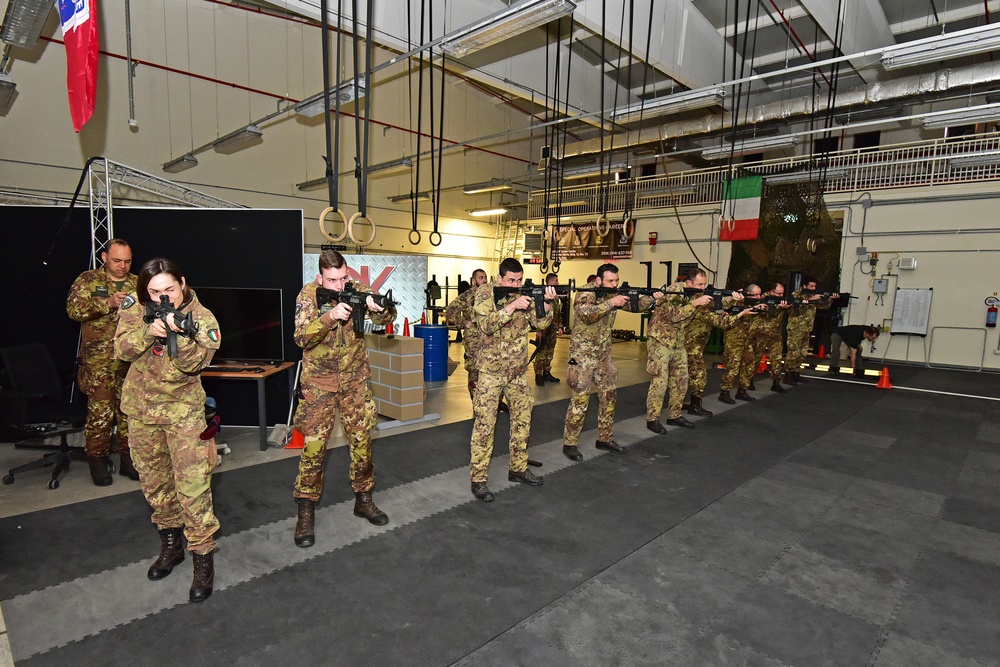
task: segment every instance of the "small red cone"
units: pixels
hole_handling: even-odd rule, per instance
[[[408,318],[404,318],[404,322],[402,335],[405,337],[409,337],[411,335],[410,332],[410,328],[408,320]]]
[[[890,381],[888,368],[884,366],[881,372],[880,378],[876,386],[877,388],[884,389],[891,389],[893,388]]]
[[[818,360],[819,359],[824,359],[828,358],[824,345],[820,345],[817,355]]]
[[[302,449],[304,446],[304,435],[296,429],[293,428],[292,435],[289,442],[284,448],[291,449]]]
[[[394,327],[392,322],[390,322],[385,325],[385,334],[388,338],[392,338],[394,335]]]
[[[767,356],[763,355],[759,364],[756,371],[757,374],[766,373],[768,370]]]
[[[426,313],[427,312],[422,312],[421,317],[421,325],[425,325],[427,324]]]

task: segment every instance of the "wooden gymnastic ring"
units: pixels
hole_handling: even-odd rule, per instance
[[[348,221],[343,212],[338,209],[331,207],[326,207],[321,213],[318,220],[319,228],[322,235],[330,242],[336,244],[341,242],[346,238],[348,231]],[[335,237],[326,230],[325,223],[325,218],[331,213],[336,213],[341,217],[343,225],[343,231],[340,235]]]
[[[596,220],[594,229],[600,239],[605,236],[610,233],[610,223],[606,216],[602,215]],[[604,226],[603,231],[601,225],[603,220]]]
[[[628,216],[623,219],[622,238],[625,240],[630,240],[634,235],[636,222],[634,217]],[[629,226],[629,223],[631,223],[631,231],[627,231]]]
[[[357,245],[363,247],[369,245],[375,240],[376,234],[376,228],[374,224],[370,219],[358,212],[351,216],[347,224],[347,233],[351,240]],[[363,242],[353,235],[353,229],[354,225],[359,219],[367,222],[371,227],[371,234],[370,238]]]

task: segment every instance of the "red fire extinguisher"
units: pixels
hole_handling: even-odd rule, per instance
[[[996,296],[986,298],[985,303],[988,304],[985,327],[997,327],[997,316],[998,310],[997,305],[1000,301]]]

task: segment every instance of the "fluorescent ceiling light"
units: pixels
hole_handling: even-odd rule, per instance
[[[738,141],[734,144],[727,143],[723,146],[710,148],[703,150],[701,155],[705,160],[725,159],[732,155],[742,155],[776,149],[792,148],[799,143],[799,136],[779,136],[742,141]]]
[[[0,70],[0,111],[6,110],[10,104],[16,92],[16,85],[10,75]]]
[[[718,105],[724,101],[725,91],[721,86],[714,89],[687,91],[658,98],[654,98],[619,109],[614,110],[611,115],[616,123],[629,123],[643,118],[659,116]]]
[[[304,117],[312,118],[322,114],[324,107],[324,93],[320,92],[305,99],[294,106],[295,112]],[[329,111],[334,111],[336,107],[336,96],[339,95],[341,108],[355,101],[355,91],[353,79],[338,86],[331,91]],[[361,76],[359,80],[359,98],[364,96],[366,92],[366,84],[365,77]]]
[[[198,165],[198,160],[193,154],[186,154],[180,157],[163,164],[161,169],[165,172],[170,173],[178,173]]]
[[[954,168],[966,168],[988,166],[994,166],[1000,164],[1000,153],[981,153],[952,158],[948,159],[948,164]]]
[[[580,168],[565,170],[563,173],[563,180],[576,180],[600,176],[602,173],[601,165],[588,165]],[[609,176],[616,172],[623,172],[629,170],[629,166],[626,162],[603,168],[603,172]]]
[[[512,182],[508,179],[491,179],[493,180],[478,184],[466,185],[463,189],[464,194],[470,195],[498,191],[507,190],[512,188]]]
[[[946,128],[952,126],[972,124],[993,121],[1000,119],[1000,103],[994,103],[968,107],[963,109],[930,113],[923,116],[921,122],[925,128],[930,129]]]
[[[225,154],[231,154],[248,147],[262,143],[262,131],[257,125],[249,125],[246,127],[238,130],[218,139],[212,144],[214,149],[218,152]]]
[[[327,187],[327,181],[326,177],[318,178],[299,183],[296,186],[299,191],[305,192],[318,190]]]
[[[551,202],[547,204],[547,208],[558,208],[560,207],[565,208],[575,206],[579,206],[586,205],[590,202],[580,199],[575,200],[566,201],[558,202]]]
[[[460,58],[493,44],[506,40],[569,14],[576,10],[576,4],[570,0],[521,0],[504,9],[445,36],[439,47],[451,57]]]
[[[376,177],[387,176],[403,173],[412,169],[413,165],[412,159],[408,157],[405,157],[395,160],[374,165],[370,165],[367,169],[367,175]]]
[[[399,203],[415,201],[417,202],[432,201],[429,192],[425,192],[411,193],[389,197],[389,200],[394,203]]]
[[[803,183],[815,181],[819,181],[821,176],[826,180],[833,180],[846,177],[849,173],[847,169],[828,169],[824,172],[821,168],[803,171],[763,176],[763,181],[771,185],[786,184]]]
[[[27,49],[33,48],[37,41],[54,4],[51,0],[10,0],[7,6],[0,35],[0,40],[12,46]]]
[[[939,64],[944,60],[987,52],[1000,48],[1000,24],[989,24],[947,34],[909,42],[901,45],[883,49],[881,63],[886,70],[891,70],[929,63]]]
[[[872,121],[880,119],[899,118],[910,114],[903,106],[889,106],[879,107],[875,106],[867,107],[863,106],[857,109],[850,109],[834,116],[834,122],[839,125],[847,125],[852,123]]]
[[[496,207],[492,208],[480,208],[469,210],[470,215],[477,217],[484,217],[496,215],[502,215],[508,212],[508,209],[504,207]]]

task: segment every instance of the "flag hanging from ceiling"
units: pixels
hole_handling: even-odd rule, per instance
[[[70,111],[74,128],[77,133],[91,117],[95,107],[97,81],[98,59],[97,10],[96,0],[58,0],[58,8],[67,56],[67,85]]]
[[[725,241],[755,240],[758,236],[759,221],[762,187],[762,176],[752,176],[742,178],[730,179],[725,183],[722,206],[722,215],[720,221],[720,240]]]

